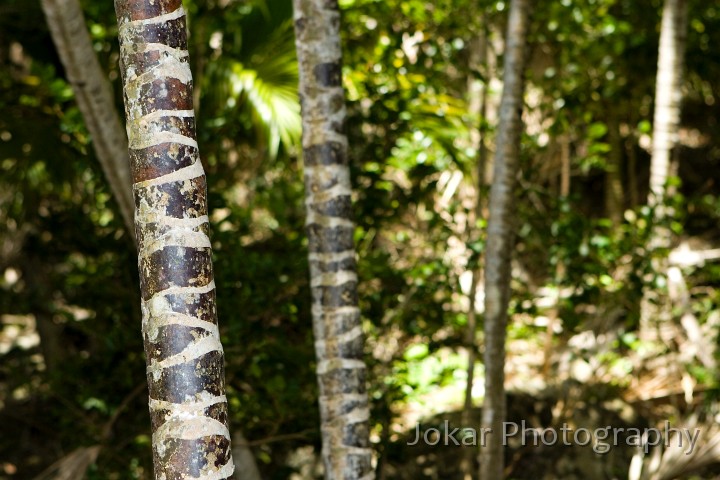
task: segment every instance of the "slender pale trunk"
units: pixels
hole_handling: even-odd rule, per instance
[[[487,444],[481,448],[480,465],[480,479],[485,480],[504,479],[504,451],[502,441],[502,429],[506,411],[504,383],[505,341],[510,291],[511,255],[514,248],[514,192],[519,166],[520,140],[521,142],[525,57],[531,0],[511,0],[506,45],[500,115],[494,162],[494,175],[490,193],[488,226],[485,259],[485,397],[482,416],[482,427],[492,432],[487,438]]]
[[[136,207],[135,216],[138,243],[142,311],[152,427],[153,459],[156,479],[192,478],[227,479],[233,472],[224,379],[223,354],[218,331],[206,195],[206,181],[197,146],[192,98],[192,80],[188,61],[185,13],[180,0],[115,0],[115,7],[118,20],[127,128]]]
[[[341,77],[340,11],[336,0],[294,0],[294,18],[299,68],[303,131],[303,152],[306,195],[307,223],[313,322],[315,341],[325,476],[326,480],[374,479],[369,442],[369,407],[366,386],[366,368],[363,357],[363,338],[357,294],[357,276],[351,212],[351,187],[348,163],[347,138],[343,131],[346,112]]]
[[[660,40],[656,85],[652,153],[650,177],[650,194],[648,202],[651,206],[661,205],[665,198],[665,188],[670,170],[671,154],[677,142],[679,129],[682,94],[681,90],[687,25],[687,0],[666,0],[664,4]]]
[[[469,105],[477,107],[479,118],[477,133],[477,179],[476,183],[477,195],[474,214],[471,214],[468,228],[469,240],[480,233],[476,227],[477,222],[482,216],[485,204],[485,181],[487,157],[487,149],[485,140],[488,91],[490,80],[490,71],[488,59],[488,36],[483,26],[483,30],[475,42],[470,46],[470,68],[480,70],[483,74],[483,84],[477,86],[473,84],[477,82],[474,78],[469,81],[469,90],[472,95]],[[475,365],[477,357],[477,307],[476,300],[478,283],[482,280],[482,274],[481,265],[479,264],[472,270],[466,331],[467,367],[467,377],[463,410],[460,425],[469,426],[472,418],[473,400],[472,395],[475,379]],[[467,448],[463,452],[463,456],[460,467],[464,480],[472,480],[477,471],[476,467],[477,449]],[[478,86],[482,89],[479,93],[476,90]]]
[[[130,234],[134,234],[134,224],[133,220],[134,204],[132,194],[130,170],[127,153],[127,141],[115,105],[110,84],[98,61],[88,32],[83,14],[78,0],[42,0],[41,2],[54,43],[58,52],[86,125],[92,138],[95,151],[111,190],[119,206],[120,212]]]
[[[654,222],[648,247],[650,251],[669,248],[671,240],[670,230],[662,225],[668,214],[665,204],[667,194],[666,185],[671,169],[671,156],[678,139],[682,95],[683,63],[686,39],[687,23],[687,0],[666,0],[663,9],[656,84],[653,136],[648,205],[654,208]],[[660,299],[654,297],[653,288],[649,286],[645,288],[641,304],[640,333],[647,340],[653,324],[661,314]],[[653,262],[653,269],[657,275],[666,275],[667,262],[656,258]]]

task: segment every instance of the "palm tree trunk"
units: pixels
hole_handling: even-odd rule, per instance
[[[670,230],[663,225],[668,213],[664,205],[668,193],[666,187],[671,167],[671,156],[678,139],[682,93],[683,65],[687,26],[687,0],[666,0],[663,9],[656,85],[652,151],[648,205],[653,207],[654,220],[648,247],[649,252],[669,248],[671,240]],[[641,302],[640,323],[640,334],[643,339],[652,339],[652,326],[662,315],[663,311],[661,299],[649,285],[644,291]],[[662,258],[656,258],[651,264],[656,275],[665,275],[668,263]]]
[[[345,108],[341,77],[340,11],[335,0],[294,0],[296,45],[298,55],[303,129],[303,148],[311,288],[313,299],[312,310],[315,339],[325,474],[326,480],[374,479],[369,444],[369,407],[366,386],[366,368],[363,357],[363,338],[357,294],[357,276],[351,212],[351,189],[347,149],[347,138],[343,131]]]
[[[115,105],[109,81],[101,68],[92,44],[78,0],[42,0],[42,5],[52,37],[86,125],[92,138],[95,151],[129,233],[134,236],[134,224],[133,220],[134,204],[132,195],[130,170],[127,152],[127,141]]]
[[[188,61],[185,13],[180,0],[115,0],[118,21],[127,128],[136,206],[135,216],[138,241],[141,300],[153,438],[153,458],[156,479],[187,478],[228,479],[233,471],[224,380],[223,353],[218,331],[207,206],[205,174],[198,154],[192,98],[192,80]]]
[[[521,113],[523,108],[524,72],[530,5],[530,0],[512,0],[508,27],[503,79],[504,83],[500,109],[500,117],[494,163],[494,176],[490,194],[485,267],[485,400],[483,405],[482,426],[489,434],[480,455],[480,479],[485,480],[496,480],[504,477],[504,451],[502,441],[502,431],[506,408],[504,385],[505,340],[510,289],[511,256],[514,246],[514,192],[519,165],[519,156],[522,127]]]

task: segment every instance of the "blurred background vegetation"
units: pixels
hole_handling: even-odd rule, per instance
[[[661,0],[563,0],[537,3],[530,40],[522,166],[516,216],[515,256],[508,351],[509,420],[536,426],[652,426],[662,421],[703,427],[704,451],[688,460],[680,474],[661,478],[713,478],[720,473],[717,397],[720,266],[711,253],[720,247],[720,109],[720,9],[715,2],[691,0],[682,122],[668,222],[674,236],[672,251],[646,251],[653,216],[647,204],[649,152],[661,8]],[[474,213],[488,193],[478,168],[482,141],[493,152],[507,1],[341,0],[351,165],[353,175],[361,306],[366,330],[372,406],[371,434],[380,479],[459,478],[461,448],[407,447],[416,423],[460,422],[467,373],[466,331],[471,291],[482,323],[482,287],[470,288],[483,251],[485,218]],[[58,478],[68,459],[91,458],[87,476],[92,479],[152,478],[135,250],[103,176],[37,1],[0,0],[0,479]],[[317,478],[319,435],[305,238],[299,112],[291,4],[288,0],[187,0],[200,146],[208,177],[218,299],[232,423],[247,439],[264,479]],[[577,446],[541,449],[509,445],[508,478],[629,478],[632,462],[680,462],[659,447],[645,460],[629,447],[613,449],[605,458]],[[112,2],[82,1],[95,49],[121,104],[116,25]],[[638,336],[639,304],[645,287],[669,296],[672,318],[653,345]],[[680,258],[681,283],[671,284],[651,269],[651,256]],[[481,363],[472,396],[477,407],[483,402]],[[569,193],[561,195],[562,162],[569,161]],[[480,414],[474,407],[469,416],[476,427]]]

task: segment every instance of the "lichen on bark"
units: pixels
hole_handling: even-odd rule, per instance
[[[223,352],[219,337],[211,256],[205,174],[198,154],[192,98],[192,80],[188,60],[185,14],[180,0],[115,0],[118,20],[125,105],[135,204],[135,223],[138,242],[142,317],[150,401],[155,479],[228,479],[233,472],[224,381]]]

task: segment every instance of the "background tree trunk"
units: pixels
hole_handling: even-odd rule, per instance
[[[653,209],[654,220],[648,247],[648,252],[670,248],[671,232],[664,224],[669,212],[665,205],[667,194],[666,186],[671,168],[671,156],[678,139],[682,96],[683,62],[687,30],[687,0],[666,0],[664,4],[660,39],[656,85],[652,151],[648,203]],[[657,323],[663,315],[662,300],[652,286],[647,286],[644,290],[641,302],[640,333],[642,338],[648,340],[652,339],[653,324]],[[663,253],[662,257],[655,257],[652,262],[653,273],[657,275],[666,275],[667,263]]]
[[[135,197],[143,321],[153,438],[153,458],[156,479],[186,478],[227,479],[233,474],[224,380],[223,353],[218,330],[207,209],[205,174],[198,154],[192,98],[192,80],[188,61],[185,13],[180,0],[116,0],[115,5],[118,20],[125,104]]]
[[[514,246],[514,192],[519,165],[519,156],[522,128],[524,73],[530,4],[529,0],[513,0],[510,7],[503,76],[503,89],[494,163],[494,174],[489,203],[489,213],[485,262],[485,349],[484,353],[485,375],[485,397],[482,416],[482,427],[492,432],[487,438],[486,446],[481,447],[480,464],[480,479],[485,480],[504,479],[504,451],[502,443],[502,427],[505,417],[506,404],[504,386],[505,341],[510,288],[511,257]]]
[[[87,29],[84,16],[78,0],[42,0],[42,5],[53,40],[62,62],[77,102],[93,141],[94,149],[120,210],[121,214],[130,234],[134,236],[134,223],[133,219],[134,203],[132,195],[130,170],[127,153],[127,141],[115,106],[110,83],[100,66]]]
[[[611,220],[615,233],[622,222],[624,210],[624,200],[622,178],[622,162],[624,150],[621,135],[618,117],[615,111],[612,107],[606,107],[607,115],[608,139],[610,146],[610,150],[607,159],[605,178],[605,208],[607,217]]]
[[[294,0],[294,17],[299,68],[303,131],[303,144],[310,274],[313,302],[312,310],[316,349],[325,478],[329,480],[374,479],[369,444],[369,408],[366,387],[366,368],[363,357],[364,342],[357,293],[357,276],[351,212],[351,188],[347,150],[347,138],[343,132],[346,112],[342,82],[340,31],[340,14],[337,2],[332,0]]]

